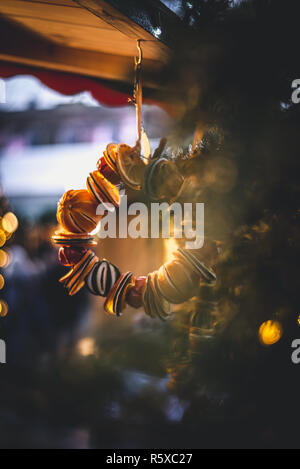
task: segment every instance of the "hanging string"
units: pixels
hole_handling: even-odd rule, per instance
[[[141,39],[138,39],[137,42],[138,56],[135,57],[135,73],[134,94],[133,96],[136,109],[137,133],[137,146],[141,147],[141,143],[143,127],[142,122],[142,89],[141,70],[143,57],[141,45]]]
[[[136,147],[140,156],[144,161],[145,164],[147,164],[151,157],[151,148],[149,140],[143,126],[142,117],[142,101],[143,97],[142,92],[142,67],[143,55],[141,45],[142,39],[138,39],[137,42],[138,56],[134,57],[135,69],[135,77],[133,97],[133,101],[135,105],[136,109],[137,136]]]

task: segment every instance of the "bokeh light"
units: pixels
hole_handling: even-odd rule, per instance
[[[2,226],[5,231],[10,234],[16,231],[18,227],[18,220],[15,214],[11,212],[9,212],[5,214],[2,220]]]
[[[5,282],[4,278],[0,273],[0,290],[2,290],[5,284]]]
[[[1,228],[0,230],[0,247],[4,246],[4,245],[6,241],[6,236],[3,230]]]
[[[3,300],[0,300],[0,317],[2,317],[2,318],[7,316],[8,312],[8,307],[7,303]]]
[[[5,251],[1,249],[0,250],[0,268],[5,268],[9,265],[10,261],[10,259],[9,254]]]
[[[262,323],[259,329],[259,336],[261,343],[268,346],[274,344],[280,340],[282,336],[282,328],[281,324],[277,321],[276,321],[269,320],[263,323]]]
[[[95,340],[91,337],[87,337],[80,339],[77,344],[77,350],[80,355],[84,357],[88,356],[95,355],[96,351],[96,347]]]
[[[297,320],[298,325],[300,326],[300,315],[299,313]]]
[[[165,262],[171,261],[173,257],[173,253],[177,250],[178,246],[176,240],[173,238],[169,238],[164,240],[164,258]]]

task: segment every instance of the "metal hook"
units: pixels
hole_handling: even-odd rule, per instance
[[[136,67],[141,65],[142,63],[143,56],[142,54],[141,43],[142,39],[137,39],[137,44],[138,54],[139,55],[134,58]]]

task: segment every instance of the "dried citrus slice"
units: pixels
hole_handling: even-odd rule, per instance
[[[128,287],[131,282],[133,274],[130,272],[121,275],[107,296],[106,300],[104,304],[104,311],[108,314],[117,315],[115,316],[120,316],[122,311],[126,305],[125,296],[126,298],[126,292]]]
[[[120,175],[124,183],[129,187],[134,190],[140,190],[144,176],[145,165],[141,159],[138,151],[136,147],[131,147],[125,144],[119,144],[117,151],[117,155],[116,164]]]
[[[102,203],[105,207],[107,203],[112,204],[118,208],[120,204],[120,194],[118,188],[104,177],[99,171],[93,171],[87,179],[87,190],[94,198],[98,203]]]
[[[93,236],[88,233],[82,233],[76,234],[63,231],[56,231],[52,237],[52,242],[57,245],[68,247],[85,247],[98,245],[96,241],[95,241]]]
[[[111,143],[107,145],[106,149],[103,153],[105,160],[109,167],[115,172],[117,172],[116,160],[117,156],[117,152],[118,144],[112,143]]]
[[[179,194],[183,185],[184,179],[174,162],[170,161],[165,158],[159,158],[152,161],[147,169],[145,181],[145,188],[148,195],[152,200],[174,200]]]
[[[61,226],[67,231],[71,233],[86,233],[94,230],[100,220],[101,216],[97,215],[96,211],[97,207],[97,203],[87,190],[68,190],[62,197],[58,203],[57,210],[57,219]]]

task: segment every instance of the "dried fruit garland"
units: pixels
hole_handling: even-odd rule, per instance
[[[62,228],[52,236],[54,244],[61,246],[59,250],[59,260],[62,265],[72,268],[60,281],[72,297],[85,285],[92,294],[105,297],[104,309],[107,313],[119,316],[127,304],[136,308],[143,306],[148,316],[166,319],[171,311],[171,304],[180,304],[193,296],[200,279],[209,282],[215,281],[215,274],[200,261],[200,251],[179,249],[175,252],[175,259],[161,266],[159,270],[142,277],[135,277],[132,272],[121,273],[118,268],[105,259],[101,260],[89,249],[97,244],[91,234],[101,220],[101,215],[96,214],[99,202],[109,209],[112,203],[116,210],[120,204],[119,184],[123,183],[131,189],[139,191],[143,189],[150,200],[159,201],[165,200],[174,201],[182,189],[184,180],[174,162],[162,157],[167,140],[163,138],[151,158],[149,141],[143,128],[141,116],[142,98],[141,70],[142,56],[141,41],[137,40],[138,56],[135,60],[135,68],[136,76],[133,101],[136,107],[138,139],[134,147],[124,144],[110,143],[97,163],[97,169],[87,176],[87,190],[71,190],[66,192],[58,203],[57,219]],[[143,141],[144,155],[140,154]]]
[[[71,190],[65,193],[58,203],[57,218],[62,228],[52,236],[54,244],[61,246],[59,250],[59,260],[62,265],[71,267],[70,271],[60,280],[70,295],[74,295],[85,285],[92,294],[107,297],[103,307],[107,313],[119,316],[127,304],[136,308],[143,306],[148,316],[166,319],[171,311],[171,304],[179,304],[193,296],[200,279],[209,282],[215,281],[215,275],[200,259],[200,250],[192,250],[178,249],[175,254],[175,259],[165,264],[158,270],[149,274],[145,277],[135,277],[132,272],[121,273],[118,268],[106,260],[100,260],[89,248],[97,244],[91,234],[101,219],[101,215],[97,215],[97,207],[99,203],[104,205],[111,204],[117,209],[120,204],[119,186],[121,182],[132,189],[139,190],[143,189],[151,200],[175,200],[182,188],[184,180],[174,163],[160,156],[166,143],[162,141],[148,165],[144,163],[140,153],[140,144],[133,147],[123,144],[109,144],[97,164],[97,170],[92,172],[87,178],[87,190]]]

